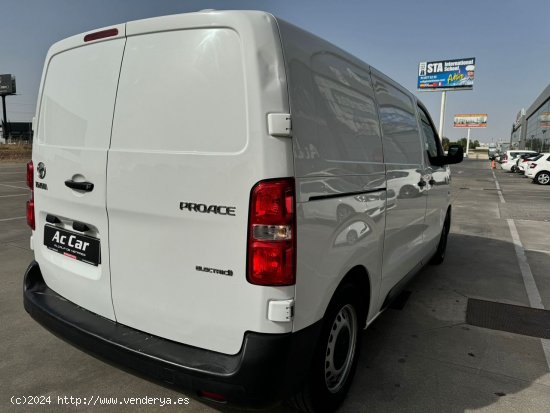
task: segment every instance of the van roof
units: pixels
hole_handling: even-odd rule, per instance
[[[188,28],[212,26],[219,22],[220,25],[226,26],[246,24],[253,29],[259,27],[253,22],[258,22],[263,19],[264,24],[266,19],[276,25],[275,18],[272,14],[267,12],[254,10],[201,10],[202,11],[175,14],[144,19],[126,22],[77,34],[54,43],[49,50],[47,59],[60,52],[73,48],[95,43],[99,41],[103,41],[110,40],[122,37],[154,32],[174,30]],[[99,39],[85,42],[84,37],[109,30],[116,29],[116,33]]]

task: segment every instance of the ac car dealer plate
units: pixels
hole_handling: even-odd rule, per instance
[[[44,226],[44,245],[49,249],[72,259],[96,266],[100,263],[100,241],[99,239],[76,233],[48,225]]]

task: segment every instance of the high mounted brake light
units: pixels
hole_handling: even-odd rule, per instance
[[[113,29],[108,29],[92,33],[87,34],[84,38],[84,42],[94,41],[97,40],[118,35],[118,29],[116,28],[111,28]]]
[[[248,253],[247,278],[250,283],[258,285],[271,286],[293,285],[295,281],[296,239],[295,200],[294,180],[290,178],[279,179],[262,181],[255,185],[251,193],[248,235]]]

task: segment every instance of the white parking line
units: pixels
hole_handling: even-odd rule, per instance
[[[28,193],[24,193],[26,194],[21,194],[5,195],[0,195],[0,198],[17,197],[24,196],[28,196]]]
[[[12,188],[23,189],[27,189],[26,187],[18,186],[9,185],[1,183],[0,184],[2,186],[4,186]]]
[[[515,250],[524,284],[530,305],[532,308],[545,309],[538,289],[530,267],[525,254],[525,250],[520,239],[515,223],[513,219],[507,219],[508,224]],[[550,340],[546,339],[541,339],[542,348],[545,356],[548,368],[550,371]],[[505,203],[497,178],[493,171],[492,171],[495,182],[501,203]]]
[[[506,203],[503,196],[499,183],[493,170],[492,172],[495,182],[500,201],[502,202],[500,203]]]
[[[545,250],[529,249],[524,249],[525,251],[530,252],[541,253],[546,254],[550,254],[550,251]]]
[[[17,217],[4,219],[0,219],[0,222],[11,221],[15,220],[24,219],[27,217],[25,216],[21,217]]]

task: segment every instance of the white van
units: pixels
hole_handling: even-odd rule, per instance
[[[262,11],[207,11],[131,22],[72,37],[53,45],[47,55],[39,94],[32,161],[28,166],[28,183],[34,192],[26,207],[35,259],[25,274],[24,307],[34,319],[69,342],[107,360],[209,400],[251,407],[268,405],[291,396],[302,410],[333,411],[346,396],[357,360],[362,330],[384,310],[407,280],[430,260],[443,261],[451,214],[448,164],[462,161],[462,148],[453,146],[446,157],[427,111],[408,91],[377,70],[331,44]],[[402,185],[414,185],[415,190],[401,191]]]

